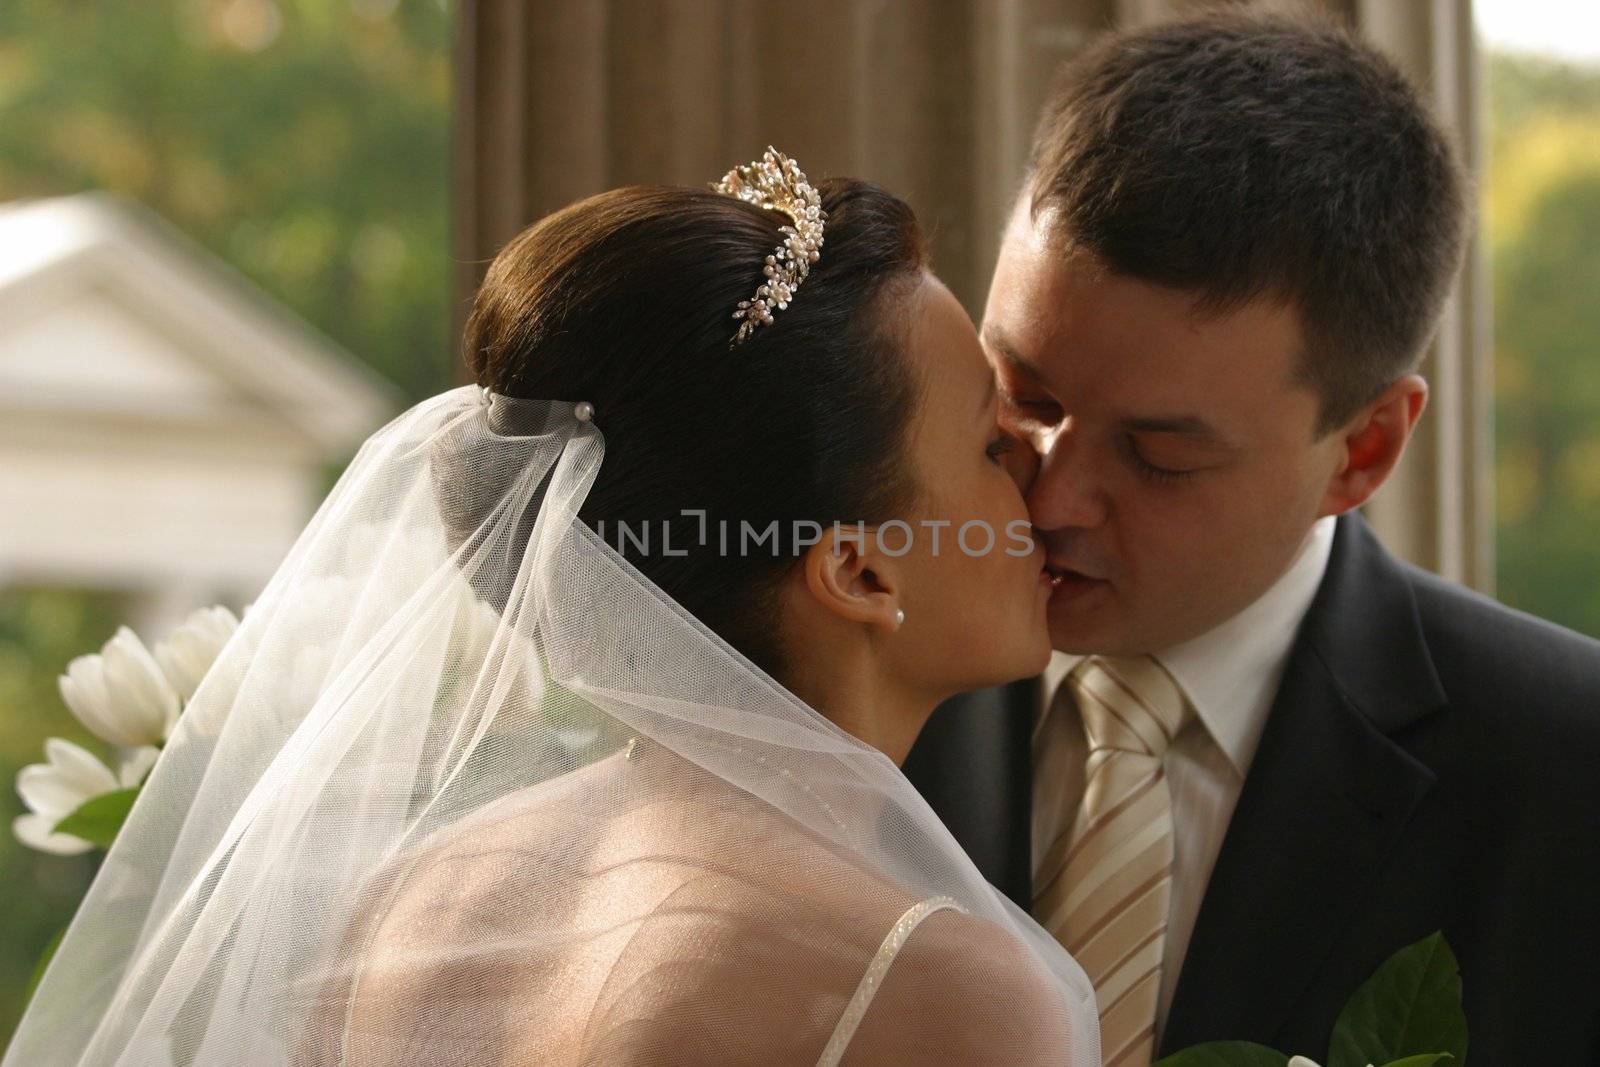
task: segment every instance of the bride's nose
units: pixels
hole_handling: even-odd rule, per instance
[[[1026,438],[1007,432],[1012,441],[1012,447],[1005,453],[1003,462],[1006,469],[1018,486],[1022,494],[1026,496],[1038,472],[1040,465],[1040,459],[1030,442]]]

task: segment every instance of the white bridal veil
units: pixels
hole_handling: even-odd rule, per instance
[[[1081,969],[1050,937],[988,884],[892,762],[804,705],[662,593],[576,518],[605,454],[602,431],[567,402],[514,400],[464,386],[423,401],[371,437],[318,511],[192,698],[40,986],[2,1065],[357,1067],[554,1064],[815,1064],[843,1048],[845,1063],[1099,1064],[1094,999]],[[941,906],[905,936],[907,909],[941,897]],[[886,970],[869,967],[888,940],[899,950]]]

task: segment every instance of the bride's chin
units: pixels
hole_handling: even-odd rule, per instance
[[[1043,673],[1050,662],[1050,648],[1047,644],[1043,646],[1042,654],[1032,656],[1025,664],[1021,665],[1020,673],[1011,681],[1019,681],[1034,677]]]
[[[1027,649],[1028,653],[1024,661],[1019,664],[1019,668],[1022,672],[1019,677],[1028,677],[1041,673],[1049,662],[1053,649],[1046,605],[1040,605],[1025,632],[1024,640],[1018,644]]]
[[[1053,649],[1050,624],[1050,611],[1051,595],[1054,585],[1042,581],[1038,587],[1028,630],[1028,645],[1031,651],[1030,661],[1033,665],[1030,674],[1040,673],[1049,662]]]

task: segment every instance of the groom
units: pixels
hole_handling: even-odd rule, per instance
[[[1038,127],[1027,184],[1008,225],[981,332],[1002,396],[1002,421],[1037,454],[1027,503],[1060,581],[1048,617],[1067,676],[1044,693],[1037,716],[955,717],[947,728],[985,731],[953,745],[935,722],[906,765],[995,881],[1073,951],[1097,985],[1106,1064],[1140,1064],[1202,1040],[1245,1039],[1322,1059],[1339,1009],[1382,960],[1440,928],[1459,957],[1473,1065],[1595,1064],[1600,1043],[1600,644],[1496,604],[1394,560],[1355,512],[1392,473],[1428,396],[1416,369],[1462,255],[1465,182],[1449,144],[1406,81],[1373,50],[1325,24],[1230,12],[1111,37],[1068,67]]]

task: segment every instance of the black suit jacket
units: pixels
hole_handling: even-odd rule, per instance
[[[1472,1067],[1600,1063],[1600,644],[1503,606],[1393,559],[1359,517],[1340,518],[1328,570],[1299,633],[1202,903],[1163,1036],[1161,1055],[1205,1040],[1244,1039],[1323,1060],[1335,1018],[1350,995],[1392,952],[1441,928],[1460,960]],[[1029,892],[1028,822],[1031,817],[1030,704],[1038,690],[1021,686],[936,713],[905,766],[996,886],[1026,908]]]

